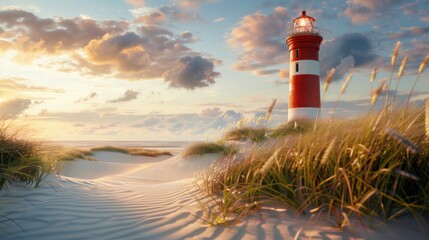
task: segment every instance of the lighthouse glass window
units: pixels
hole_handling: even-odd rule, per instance
[[[311,18],[307,17],[302,17],[295,20],[294,25],[295,32],[299,33],[302,32],[310,32],[310,33],[314,31],[313,22]]]

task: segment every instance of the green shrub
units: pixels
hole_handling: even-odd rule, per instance
[[[147,149],[133,148],[106,146],[102,146],[104,147],[98,147],[92,148],[89,150],[90,152],[101,151],[115,152],[132,155],[137,156],[157,157],[160,156],[165,155],[172,156],[172,153],[168,151],[157,150],[153,149]]]
[[[296,120],[298,121],[293,121],[283,124],[278,127],[268,131],[268,136],[272,138],[285,137],[290,135],[301,134],[305,133],[310,130],[311,130],[314,125],[314,121],[304,120]]]
[[[190,146],[186,149],[183,151],[182,155],[184,158],[192,156],[200,156],[205,154],[214,153],[220,153],[224,156],[237,154],[238,150],[235,145],[222,143],[207,142],[205,143],[197,143]]]
[[[265,128],[260,128],[242,127],[244,128],[240,128],[234,129],[226,133],[224,137],[225,140],[243,141],[260,142],[264,141],[266,138],[267,129]]]

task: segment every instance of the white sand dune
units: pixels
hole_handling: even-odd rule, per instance
[[[8,191],[0,192],[0,239],[152,239],[293,239],[296,233],[302,228],[300,239],[425,239],[429,236],[424,234],[410,218],[403,219],[384,225],[374,230],[364,229],[356,223],[354,232],[338,230],[325,221],[309,222],[307,217],[297,217],[289,211],[277,211],[265,209],[248,217],[236,225],[224,227],[210,227],[201,220],[202,212],[195,203],[195,191],[192,184],[194,173],[207,167],[220,156],[213,154],[185,159],[179,156],[151,158],[135,157],[117,153],[100,152],[95,155],[100,161],[80,161],[68,162],[63,176],[53,176],[48,179],[49,184],[37,189],[18,184]]]

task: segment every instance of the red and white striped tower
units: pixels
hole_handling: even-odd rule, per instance
[[[300,119],[315,119],[321,106],[320,97],[320,82],[319,77],[320,73],[319,66],[319,48],[323,39],[319,34],[318,29],[314,27],[315,18],[306,15],[306,11],[303,11],[301,16],[293,20],[293,28],[290,32],[286,40],[290,54],[290,61],[289,86],[288,121]]]

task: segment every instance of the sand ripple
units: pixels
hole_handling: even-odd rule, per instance
[[[137,163],[129,159],[121,163],[121,154],[105,154],[101,156],[107,159],[96,162],[75,162],[71,164],[67,176],[54,176],[49,179],[49,184],[37,189],[18,184],[8,192],[0,192],[0,235],[0,239],[112,239],[292,239],[300,228],[303,228],[301,239],[311,238],[316,239],[399,239],[404,236],[424,239],[415,224],[409,224],[406,228],[393,224],[386,225],[376,231],[359,229],[355,233],[338,231],[325,222],[314,224],[304,217],[297,218],[292,212],[266,209],[249,217],[235,226],[223,227],[209,227],[200,219],[202,212],[195,204],[195,191],[192,184],[193,173],[210,165],[219,156],[213,155],[188,159],[183,159],[179,156],[148,163],[143,160]],[[84,175],[93,172],[96,177],[82,178],[83,174],[78,171],[80,167],[86,167]],[[107,170],[106,164],[117,168]]]

